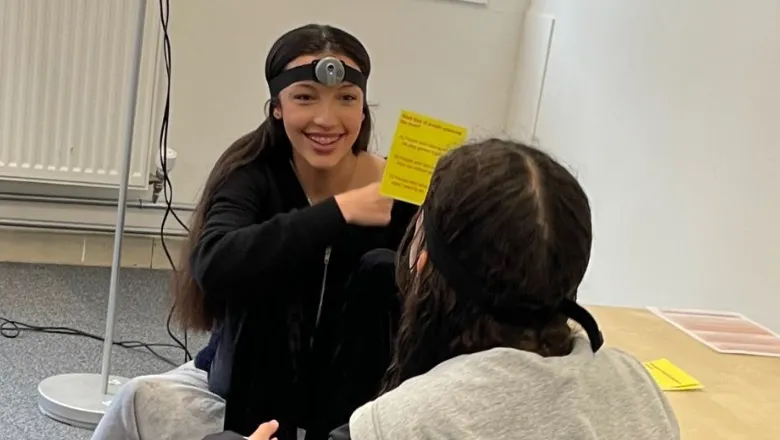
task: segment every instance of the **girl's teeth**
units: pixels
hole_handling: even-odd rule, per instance
[[[335,142],[338,138],[339,137],[316,137],[312,136],[311,139],[318,143],[323,145],[327,145]]]

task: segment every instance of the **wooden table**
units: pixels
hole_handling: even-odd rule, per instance
[[[587,307],[598,321],[605,338],[605,345],[622,349],[643,361],[666,358],[701,382],[705,389],[697,391],[666,392],[680,423],[683,440],[780,440],[780,358],[720,354],[700,343],[646,310],[604,307]]]

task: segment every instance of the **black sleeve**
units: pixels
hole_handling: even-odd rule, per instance
[[[349,424],[347,423],[333,430],[329,435],[328,440],[353,440],[350,433]]]
[[[235,171],[214,194],[204,220],[204,226],[200,237],[191,254],[190,263],[194,277],[206,295],[241,290],[228,288],[254,282],[261,283],[270,277],[281,276],[293,269],[298,261],[309,252],[318,252],[334,241],[345,228],[346,222],[335,199],[331,198],[310,207],[285,213],[267,213],[267,189],[260,173],[249,165]]]
[[[395,200],[393,207],[390,229],[390,243],[388,243],[388,248],[397,251],[406,232],[410,224],[414,218],[419,208],[415,205]]]

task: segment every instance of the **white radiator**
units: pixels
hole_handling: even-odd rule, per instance
[[[160,94],[157,90],[161,77],[160,23],[156,0],[148,0],[135,127],[128,127],[131,71],[134,67],[134,43],[137,33],[137,19],[141,0],[0,0],[0,189],[3,180],[85,186],[115,187],[119,184],[123,145],[130,129],[134,130],[134,148],[130,179],[131,189],[147,189],[152,148],[156,151]]]

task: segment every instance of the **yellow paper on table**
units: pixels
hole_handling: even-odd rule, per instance
[[[644,365],[658,385],[664,391],[675,391],[696,390],[704,388],[700,382],[676,366],[666,359],[660,359],[655,361],[645,362]]]
[[[464,143],[468,132],[465,128],[409,111],[402,111],[390,150],[380,187],[380,193],[387,197],[420,206],[425,199],[434,167],[441,156],[451,149]]]

